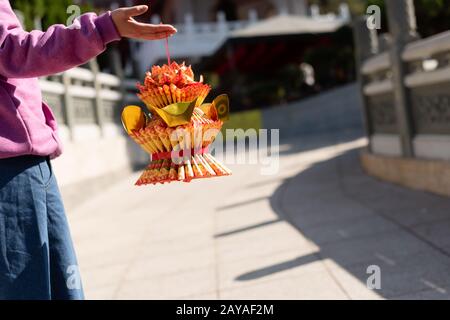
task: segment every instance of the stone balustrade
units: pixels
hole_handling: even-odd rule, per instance
[[[425,39],[410,37],[398,48],[392,48],[402,42],[395,39],[395,35],[391,37],[391,43],[384,52],[378,52],[374,54],[360,55],[360,74],[361,90],[363,98],[367,132],[370,138],[370,148],[373,153],[396,156],[401,156],[442,160],[450,160],[450,31],[442,33]],[[405,8],[411,5],[407,0],[393,4],[387,9],[405,13]],[[359,23],[360,28],[367,28],[364,23]],[[414,28],[405,34],[414,34]],[[370,32],[366,29],[366,35],[370,37]]]

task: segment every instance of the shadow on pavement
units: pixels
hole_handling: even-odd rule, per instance
[[[364,174],[359,164],[357,151],[351,151],[333,159],[315,165],[283,183],[270,198],[271,206],[279,216],[279,220],[284,220],[290,223],[302,234],[321,248],[316,254],[296,258],[242,274],[236,280],[245,281],[260,278],[318,260],[328,263],[335,277],[345,289],[349,275],[365,284],[370,275],[367,270],[369,266],[379,266],[381,270],[381,289],[376,292],[385,298],[450,298],[450,199],[423,192],[411,190],[379,181]],[[352,288],[348,288],[350,297]]]
[[[246,281],[253,280],[264,277],[269,275],[287,270],[301,266],[310,263],[321,260],[320,256],[316,254],[309,254],[297,258],[264,268],[247,273],[244,274],[236,278],[236,280],[241,281]]]
[[[238,229],[228,232],[220,233],[214,236],[214,238],[219,238],[229,236],[240,233],[248,231],[262,227],[268,226],[283,221],[283,220],[278,218],[273,220],[272,220],[253,225]]]
[[[217,211],[223,211],[239,207],[247,205],[253,203],[265,200],[268,198],[266,197],[258,197],[256,198],[255,198],[244,201],[223,206],[217,208]]]

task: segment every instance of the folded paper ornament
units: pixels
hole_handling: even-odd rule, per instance
[[[233,173],[209,153],[208,149],[215,140],[221,129],[224,121],[228,118],[229,106],[228,96],[224,95],[219,96],[211,103],[204,103],[211,88],[203,82],[203,78],[198,82],[194,82],[194,74],[191,67],[173,62],[169,65],[155,66],[147,73],[144,85],[138,84],[139,97],[146,105],[150,113],[150,118],[139,106],[127,106],[122,112],[122,123],[129,136],[146,152],[151,155],[151,162],[135,185],[142,185],[181,181],[188,182],[197,179],[231,175]]]

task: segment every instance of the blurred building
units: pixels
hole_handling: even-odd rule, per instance
[[[184,59],[190,62],[195,63],[206,57],[210,57],[217,53],[228,40],[242,36],[248,28],[258,26],[255,35],[249,28],[246,38],[264,36],[264,30],[261,35],[264,21],[268,21],[271,35],[297,34],[308,33],[308,34],[333,32],[351,20],[347,5],[342,5],[339,13],[322,15],[317,6],[308,7],[305,0],[249,0],[245,1],[223,0],[214,1],[200,0],[172,0],[163,2],[164,6],[158,7],[158,1],[154,6],[160,11],[152,11],[151,21],[155,23],[164,22],[174,23],[178,29],[179,33],[170,40],[170,54],[175,59]],[[146,70],[149,66],[166,57],[165,45],[160,42],[145,42],[138,45],[134,48],[135,57],[140,63],[140,72]],[[277,21],[277,17],[285,18]]]
[[[81,2],[89,3],[100,8],[109,8],[117,6],[145,4],[150,5],[152,13],[160,15],[163,19],[169,23],[178,23],[183,22],[186,13],[191,13],[195,21],[202,22],[210,22],[216,20],[217,12],[221,11],[225,13],[227,20],[244,20],[247,16],[248,10],[255,10],[259,17],[264,18],[281,13],[287,13],[299,15],[306,14],[308,10],[307,0],[248,0],[244,1],[232,0],[215,0],[211,1],[205,0],[154,0],[150,1],[142,0],[124,0],[118,1],[96,0],[86,0]]]
[[[105,9],[114,8],[125,5],[150,4],[150,12],[139,19],[143,20],[175,24],[180,32],[170,44],[171,54],[175,59],[182,58],[195,61],[197,59],[214,54],[225,41],[233,36],[233,32],[240,31],[259,22],[278,16],[302,17],[303,21],[290,19],[284,23],[302,23],[304,31],[300,25],[289,33],[308,33],[323,32],[323,29],[335,29],[349,21],[350,15],[347,5],[343,4],[338,14],[321,14],[317,6],[308,7],[308,0],[188,0],[118,0],[114,1],[98,0],[88,0],[83,2]],[[147,64],[141,65],[143,69],[160,59],[165,57],[166,53],[165,48],[159,44],[151,43],[145,43],[136,47],[136,58],[140,61],[144,60]],[[277,25],[272,32],[277,32]]]
[[[145,73],[153,65],[167,62],[169,54],[172,61],[185,62],[194,65],[196,71],[204,74],[215,90],[229,93],[234,101],[234,111],[268,106],[300,98],[323,89],[354,80],[353,65],[348,65],[348,61],[353,61],[352,33],[337,32],[350,23],[351,17],[348,7],[344,1],[336,12],[324,13],[315,5],[310,6],[307,0],[158,0],[150,1],[140,0],[106,1],[98,0],[89,2],[98,8],[111,9],[126,5],[150,4],[150,11],[138,19],[158,24],[162,22],[174,24],[178,30],[177,34],[169,40],[168,47],[165,41],[123,41],[120,45],[126,75],[142,79]],[[101,65],[107,66],[110,59],[100,59]],[[307,75],[304,70],[310,71]]]

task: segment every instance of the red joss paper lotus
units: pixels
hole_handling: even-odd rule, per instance
[[[127,106],[122,113],[122,122],[129,136],[144,150],[151,155],[152,161],[135,185],[142,185],[180,181],[189,182],[195,179],[232,175],[231,171],[208,152],[208,147],[214,142],[222,127],[223,121],[228,118],[229,103],[227,95],[222,95],[209,104],[203,104],[212,87],[203,83],[203,76],[199,82],[194,81],[194,74],[191,67],[173,62],[169,65],[155,66],[147,74],[143,85],[138,85],[139,93],[138,95],[150,111],[150,118],[137,106]]]

